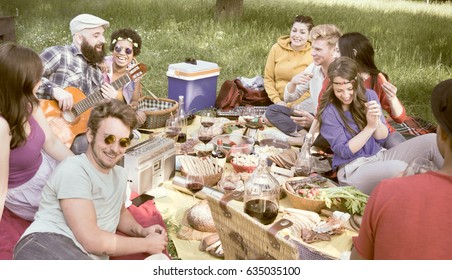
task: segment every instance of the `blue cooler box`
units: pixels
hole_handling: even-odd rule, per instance
[[[167,73],[168,79],[168,98],[178,101],[178,97],[182,95],[184,96],[185,108],[186,112],[193,113],[200,110],[214,106],[216,98],[217,79],[219,75],[220,69],[216,63],[197,60],[197,64],[186,63],[186,62],[169,65]]]

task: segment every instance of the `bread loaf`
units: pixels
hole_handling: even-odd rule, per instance
[[[209,207],[206,202],[204,202],[195,205],[188,210],[187,217],[188,222],[190,226],[199,231],[206,232],[216,232],[216,230],[212,215]]]

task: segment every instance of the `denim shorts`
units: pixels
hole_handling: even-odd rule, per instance
[[[36,232],[25,236],[17,243],[14,249],[13,258],[19,260],[92,260],[92,258],[86,253],[81,250],[73,241],[73,240],[61,234],[45,232]]]

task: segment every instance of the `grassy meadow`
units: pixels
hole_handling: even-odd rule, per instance
[[[143,48],[138,60],[148,65],[148,72],[143,79],[144,86],[160,97],[167,97],[167,81],[166,72],[169,64],[181,62],[189,57],[217,63],[221,68],[217,90],[225,80],[239,76],[252,77],[263,74],[268,52],[279,36],[289,34],[293,17],[298,14],[310,15],[316,24],[334,23],[345,32],[359,31],[369,37],[372,41],[376,50],[376,59],[378,67],[390,76],[390,80],[398,87],[398,95],[410,115],[418,116],[433,122],[429,101],[432,88],[440,81],[452,77],[452,38],[450,30],[452,23],[452,4],[427,4],[423,1],[379,0],[244,0],[244,13],[242,18],[237,20],[219,21],[215,19],[215,0],[115,0],[101,1],[75,0],[71,1],[55,0],[0,0],[0,16],[15,15],[17,43],[30,47],[39,53],[48,46],[71,44],[72,38],[69,29],[69,20],[81,13],[90,13],[110,21],[111,26],[106,32],[107,43],[113,29],[130,28],[136,29],[143,39]],[[170,231],[177,232],[177,225],[166,221]],[[175,248],[170,246],[169,251],[176,257]]]
[[[361,0],[357,1],[337,0],[266,0],[244,0],[244,14],[240,20],[218,21],[214,18],[216,0],[162,0],[96,1],[76,0],[72,1],[50,0],[0,0],[0,16],[16,15],[16,33],[18,43],[32,48],[38,52],[49,46],[69,44],[71,40],[69,21],[79,13],[91,13],[110,21],[112,27],[105,32],[108,39],[113,30],[128,27],[136,29],[143,37],[143,48],[138,60],[148,65],[148,72],[144,78],[144,85],[159,97],[167,97],[167,81],[166,72],[169,64],[181,62],[190,57],[217,63],[221,68],[217,90],[224,80],[239,76],[252,77],[263,74],[267,53],[279,36],[289,33],[293,17],[297,14],[312,15],[315,24],[332,23],[340,27],[343,32],[359,31],[371,39],[376,50],[376,59],[378,67],[389,75],[391,80],[399,89],[398,94],[409,114],[433,121],[429,106],[429,97],[432,89],[437,82],[452,77],[452,38],[449,27],[452,23],[452,4],[428,4],[419,1],[381,0]]]

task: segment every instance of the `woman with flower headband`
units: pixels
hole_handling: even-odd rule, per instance
[[[320,126],[320,132],[330,145],[334,153],[332,165],[333,169],[337,171],[337,177],[340,185],[353,185],[365,193],[370,194],[374,187],[383,179],[399,176],[404,170],[409,162],[416,157],[424,157],[430,160],[438,167],[442,166],[444,160],[439,151],[436,144],[436,134],[430,134],[422,135],[401,143],[388,150],[382,147],[389,133],[377,94],[372,89],[366,89],[359,73],[357,62],[348,57],[340,57],[330,64],[328,71],[330,83],[327,89],[321,98],[319,111],[317,116]]]
[[[341,35],[337,43],[334,56],[336,58],[342,56],[346,56],[355,60],[358,64],[360,71],[360,75],[364,82],[365,87],[368,88],[373,89],[377,94],[382,107],[396,123],[402,123],[406,121],[407,117],[405,108],[397,97],[397,88],[388,81],[388,76],[377,68],[374,59],[375,52],[371,42],[366,36],[358,32],[352,32]],[[387,123],[390,133],[384,145],[385,148],[390,148],[400,143],[406,141],[402,134],[398,132],[388,123]]]
[[[120,29],[115,31],[111,34],[110,51],[112,51],[112,55],[105,57],[104,62],[107,67],[107,71],[104,74],[104,82],[111,83],[126,74],[130,67],[137,63],[135,58],[141,53],[142,41],[140,35],[135,31],[131,29]],[[117,99],[131,105],[136,111],[138,106],[138,101],[142,93],[142,87],[139,80],[131,81],[126,84],[120,89],[118,91]],[[137,111],[138,126],[140,126],[144,123],[146,116],[144,112],[140,111]]]

